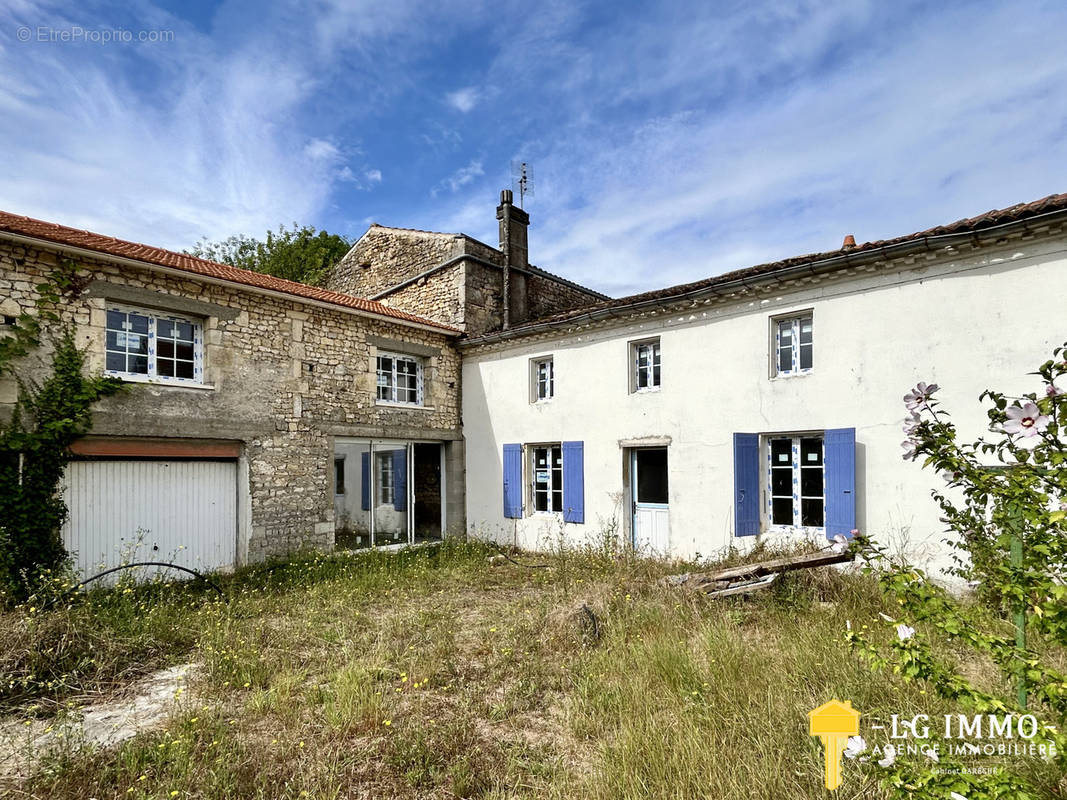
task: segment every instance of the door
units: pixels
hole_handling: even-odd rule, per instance
[[[335,440],[334,458],[335,472],[334,502],[336,519],[335,546],[346,549],[394,546],[441,540],[444,528],[446,485],[447,474],[444,465],[444,449],[440,443],[339,439]]]
[[[668,457],[667,448],[635,448],[631,450],[630,477],[633,513],[632,528],[634,549],[652,555],[662,555],[667,553],[669,546]]]
[[[137,561],[169,562],[201,572],[234,567],[236,559],[237,519],[237,465],[232,461],[107,459],[70,462],[65,476],[64,499],[70,512],[63,530],[64,545],[75,557],[76,568],[86,578],[116,566]],[[158,569],[137,570],[138,579],[155,575]],[[167,578],[189,577],[171,569]]]

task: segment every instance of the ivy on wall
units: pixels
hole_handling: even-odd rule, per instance
[[[60,537],[68,511],[58,489],[70,456],[69,445],[90,430],[92,423],[91,404],[123,388],[120,380],[85,375],[85,354],[78,349],[72,329],[61,323],[56,309],[64,296],[76,297],[81,288],[75,276],[75,265],[68,260],[61,263],[44,284],[38,286],[37,314],[22,314],[0,342],[0,373],[13,370],[14,363],[41,345],[41,336],[48,332],[53,345],[50,371],[39,383],[28,378],[19,378],[19,396],[9,421],[0,425],[0,591],[9,599],[22,599],[34,590],[45,575],[60,568],[67,557]]]

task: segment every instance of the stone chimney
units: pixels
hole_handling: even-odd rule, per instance
[[[523,209],[515,207],[513,203],[513,193],[509,188],[501,191],[501,202],[497,209],[497,217],[499,224],[499,247],[504,257],[502,284],[503,315],[502,328],[507,330],[511,324],[524,321],[528,317],[527,300],[527,277],[525,269],[528,265],[528,234],[529,216]]]
[[[510,189],[506,189],[501,192],[501,201],[496,213],[499,224],[499,247],[505,257],[505,263],[509,266],[524,268],[528,265],[528,236],[529,216],[523,209],[513,206],[513,193]]]

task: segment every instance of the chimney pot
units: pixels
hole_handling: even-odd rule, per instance
[[[500,200],[501,205],[508,204],[508,205],[513,204],[513,193],[511,189],[506,189],[501,191],[501,195]]]
[[[853,234],[849,234],[844,237],[843,244],[841,250],[850,250],[856,248],[856,242]]]

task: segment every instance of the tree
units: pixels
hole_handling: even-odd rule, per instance
[[[279,225],[277,232],[267,231],[265,242],[239,234],[213,243],[204,238],[191,249],[186,251],[190,255],[311,285],[318,285],[324,278],[329,269],[347,253],[352,243],[344,237],[324,231],[318,231],[312,226],[299,226],[294,222],[291,230]]]

